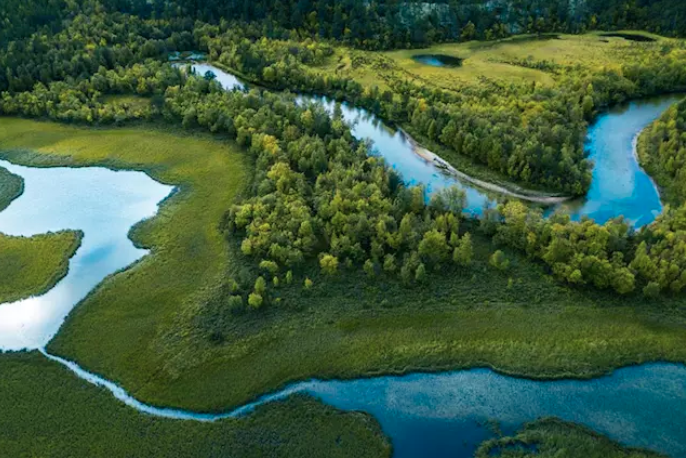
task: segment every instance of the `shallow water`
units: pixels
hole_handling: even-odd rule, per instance
[[[85,231],[82,244],[70,262],[68,274],[51,290],[43,295],[0,305],[0,350],[40,349],[53,337],[72,308],[108,275],[126,267],[146,254],[146,250],[135,248],[126,235],[134,224],[155,214],[159,203],[173,188],[157,183],[142,172],[117,172],[101,168],[32,168],[19,166],[0,160],[0,166],[23,178],[25,183],[25,192],[0,214],[0,232],[10,235],[29,236],[68,229]]]

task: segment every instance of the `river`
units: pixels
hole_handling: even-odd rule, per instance
[[[534,381],[503,376],[486,369],[341,381],[313,380],[297,383],[236,410],[222,414],[202,414],[148,406],[130,397],[122,387],[85,371],[72,362],[46,354],[91,383],[104,387],[125,404],[151,415],[199,421],[211,421],[248,414],[254,406],[298,392],[309,393],[342,410],[363,410],[374,415],[393,442],[396,457],[468,457],[482,440],[494,435],[484,423],[496,419],[506,433],[540,416],[556,416],[588,426],[626,444],[647,447],[678,457],[686,457],[686,366],[660,363],[622,369],[609,376],[587,381]],[[154,216],[161,201],[173,191],[171,187],[159,184],[141,172],[117,172],[101,168],[28,168],[1,161],[0,165],[25,179],[25,193],[0,214],[0,231],[14,235],[29,235],[65,229],[83,229],[84,242],[70,262],[69,273],[54,289],[42,296],[0,306],[0,350],[41,349],[55,335],[68,312],[103,279],[140,259],[147,251],[135,248],[128,237],[129,229],[140,220]],[[602,198],[606,202],[643,202],[651,188],[650,205],[627,217],[640,224],[650,221],[661,208],[655,185],[638,177],[645,172],[627,162],[627,151],[633,156],[630,143],[639,131],[677,98],[635,103],[602,116],[589,133],[590,147],[603,146],[590,154],[600,166],[606,154],[613,155],[606,170],[594,176],[594,190],[585,201],[569,207],[578,216],[605,208],[591,203]],[[376,118],[363,111],[344,106],[344,117],[354,124],[354,133],[359,139],[373,138],[376,151],[410,183],[424,183],[431,192],[456,183],[466,190],[470,209],[476,213],[489,199],[483,191],[442,172],[416,152],[411,142],[401,133],[387,128]],[[243,87],[238,79],[212,68],[227,89]],[[607,187],[612,183],[610,196],[602,197]]]

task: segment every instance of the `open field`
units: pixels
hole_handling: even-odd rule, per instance
[[[498,274],[488,266],[487,258],[494,249],[488,239],[475,236],[476,264],[467,273],[454,270],[421,287],[409,290],[393,279],[367,280],[362,272],[351,272],[328,283],[320,280],[317,266],[304,273],[314,280],[312,291],[302,292],[302,280],[279,290],[280,303],[254,314],[235,316],[220,303],[213,309],[205,299],[221,282],[222,275],[230,266],[232,245],[225,242],[218,229],[222,216],[246,181],[246,164],[232,146],[200,137],[140,129],[92,130],[14,119],[0,120],[0,147],[6,150],[4,156],[23,164],[97,165],[144,170],[159,181],[180,186],[182,190],[164,204],[157,217],[138,226],[132,235],[137,244],[152,248],[153,253],[132,268],[105,281],[73,313],[48,349],[119,383],[139,399],[149,403],[205,410],[225,410],[292,381],[312,377],[341,377],[479,366],[489,366],[508,373],[534,377],[591,377],[620,366],[655,360],[686,361],[686,312],[680,299],[651,302],[640,296],[626,299],[594,291],[565,288],[547,276],[539,265],[508,252],[513,264],[508,272]]]
[[[63,232],[37,235],[29,238],[25,237],[11,237],[0,233],[0,303],[10,302],[44,293],[51,289],[55,284],[67,274],[70,259],[80,245],[83,234],[78,231],[61,231]]]
[[[181,457],[310,457],[314,456],[341,457],[384,457],[390,455],[390,447],[376,422],[370,416],[360,413],[341,413],[310,398],[298,396],[264,406],[244,418],[207,423],[161,419],[138,412],[118,402],[107,392],[79,379],[66,369],[36,353],[0,355],[0,431],[0,448],[3,456],[16,458],[41,457],[138,458]]]
[[[501,458],[527,458],[531,457],[544,458],[576,458],[580,457],[591,458],[658,458],[664,455],[647,450],[625,447],[585,427],[553,418],[545,418],[525,425],[522,429],[512,436],[486,441],[476,453],[476,458],[496,457]]]

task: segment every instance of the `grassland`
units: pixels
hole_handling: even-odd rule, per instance
[[[258,313],[233,316],[225,306],[205,300],[220,286],[224,272],[232,267],[231,247],[218,230],[225,211],[245,184],[250,167],[232,145],[207,138],[142,129],[92,130],[14,119],[0,119],[0,148],[2,155],[22,164],[87,166],[94,165],[143,170],[159,181],[180,186],[179,192],[167,200],[156,217],[138,226],[131,235],[137,244],[152,248],[152,254],[130,269],[108,279],[78,306],[49,348],[54,353],[77,361],[84,367],[120,383],[137,398],[153,404],[210,411],[224,410],[295,380],[313,377],[342,377],[478,366],[492,367],[506,373],[542,378],[595,376],[620,366],[656,360],[686,361],[686,308],[679,298],[655,302],[563,287],[547,276],[540,266],[510,252],[511,270],[501,274],[488,267],[487,258],[494,249],[486,238],[475,237],[477,264],[466,272],[456,270],[433,276],[430,284],[411,290],[390,279],[369,280],[360,272],[350,272],[325,284],[316,268],[304,273],[315,281],[311,291],[302,291],[302,280],[278,290],[279,303]]]
[[[232,457],[384,457],[390,455],[390,446],[382,435],[379,425],[370,416],[360,413],[341,413],[310,398],[298,396],[264,406],[244,418],[207,423],[161,419],[143,414],[116,401],[110,394],[79,379],[66,369],[36,353],[0,355],[0,455],[14,458],[45,457],[56,458],[87,457],[91,458]]]
[[[8,207],[11,202],[23,193],[23,179],[20,177],[11,173],[0,166],[0,211],[1,211]]]
[[[21,299],[45,293],[68,273],[69,261],[80,245],[83,234],[79,231],[62,231],[62,232],[37,235],[32,237],[12,237],[0,233],[0,303],[12,302]]]
[[[513,436],[487,441],[480,447],[475,456],[479,458],[495,457],[502,458],[576,458],[580,457],[589,458],[658,458],[664,456],[651,451],[623,446],[597,433],[582,426],[552,418],[548,418],[532,422],[526,425]]]

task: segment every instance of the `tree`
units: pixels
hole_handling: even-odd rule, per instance
[[[263,304],[263,297],[259,294],[256,292],[250,294],[248,299],[248,303],[251,308],[256,309],[260,308]]]
[[[426,279],[426,269],[423,263],[420,263],[417,268],[415,272],[415,280],[419,283],[423,283]]]
[[[490,265],[499,270],[503,271],[508,269],[510,262],[505,255],[501,250],[496,250],[491,256],[489,260]]]
[[[453,261],[457,264],[461,266],[467,266],[471,264],[473,259],[473,248],[470,234],[466,232],[460,240],[459,245],[454,249],[453,256]]]
[[[259,276],[255,281],[254,290],[257,294],[262,295],[266,292],[266,281],[263,276]]]
[[[333,275],[337,272],[339,263],[338,258],[332,255],[328,254],[324,254],[320,260],[320,266],[323,272],[328,275]]]
[[[429,265],[436,266],[446,258],[449,252],[449,248],[447,243],[445,234],[436,230],[430,230],[424,234],[423,238],[418,247],[419,253],[423,259],[427,261]]]
[[[367,259],[364,264],[364,270],[367,275],[367,276],[371,278],[375,276],[376,272],[375,264],[372,260],[368,259]]]

